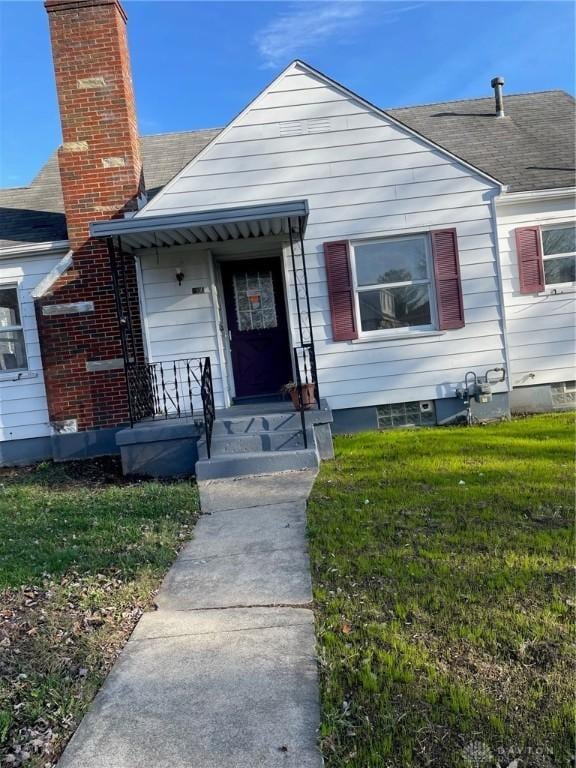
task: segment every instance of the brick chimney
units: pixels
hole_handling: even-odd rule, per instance
[[[107,242],[89,237],[89,222],[117,217],[136,209],[144,191],[137,125],[126,33],[126,14],[118,0],[46,0],[63,137],[58,156],[70,247],[73,253],[72,268],[57,281],[50,294],[38,302],[37,310],[51,422],[57,430],[73,431],[116,426],[127,421],[128,415],[122,355]],[[138,357],[142,347],[134,264],[127,263]]]

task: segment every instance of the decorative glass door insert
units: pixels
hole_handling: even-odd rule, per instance
[[[233,277],[234,297],[238,331],[248,331],[276,328],[278,324],[276,309],[272,271],[254,271],[236,272]]]

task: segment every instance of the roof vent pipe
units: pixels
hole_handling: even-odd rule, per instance
[[[496,113],[496,117],[504,117],[504,110],[502,88],[504,84],[504,79],[501,77],[496,77],[491,80],[491,86],[495,91]]]

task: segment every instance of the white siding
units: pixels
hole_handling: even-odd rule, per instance
[[[28,371],[22,374],[22,379],[16,380],[19,373],[0,372],[0,441],[48,436],[51,432],[48,413],[34,304],[30,293],[61,259],[61,255],[39,256],[30,255],[4,259],[0,259],[0,284],[16,284],[18,288],[28,363]]]
[[[507,330],[511,369],[511,385],[517,387],[566,381],[575,379],[574,358],[576,327],[576,286],[572,289],[561,288],[556,296],[550,287],[540,294],[521,294],[520,289],[515,237],[515,229],[519,227],[568,222],[574,222],[576,215],[573,194],[567,192],[566,197],[512,203],[504,197],[497,207],[499,238]]]
[[[496,262],[495,236],[490,200],[497,187],[417,137],[306,71],[289,71],[250,106],[221,136],[167,186],[138,216],[235,206],[289,199],[308,199],[310,211],[305,244],[309,269],[310,290],[321,390],[334,409],[451,396],[467,370],[481,372],[505,362]],[[466,328],[431,337],[350,343],[333,343],[322,246],[327,240],[372,238],[455,226],[458,232],[466,321]],[[199,308],[177,301],[172,276],[172,294],[155,298],[154,311],[169,312],[173,326],[181,329],[178,338],[164,340],[161,353],[170,358],[196,340],[184,326],[190,325],[190,311],[197,319],[196,331],[209,330],[214,320],[207,305],[202,316]],[[150,297],[162,288],[150,285],[155,278],[150,271],[147,278]],[[291,296],[291,321],[295,330],[295,302]],[[163,321],[156,313],[151,318],[155,329]],[[216,349],[216,340],[206,338],[206,348]],[[289,260],[284,264],[292,295]]]
[[[217,327],[213,301],[209,252],[180,248],[175,252],[161,248],[158,253],[143,255],[140,260],[141,276],[141,297],[148,354],[150,361],[169,361],[186,358],[199,358],[210,356],[211,360],[216,407],[224,407],[223,382],[217,343]],[[179,287],[175,275],[180,267],[185,277]],[[206,293],[192,294],[192,287],[204,286]],[[201,400],[196,396],[193,407],[201,412]],[[197,387],[192,394],[197,395]]]

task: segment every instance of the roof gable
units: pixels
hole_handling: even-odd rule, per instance
[[[335,125],[347,121],[366,119],[361,127],[368,130],[370,126],[388,125],[392,139],[417,142],[419,146],[437,153],[492,185],[500,186],[500,182],[471,165],[387,113],[373,105],[303,62],[295,61],[288,67],[243,110],[201,151],[175,175],[155,198],[147,203],[135,216],[140,217],[156,215],[163,210],[171,209],[164,199],[186,187],[185,179],[213,174],[248,172],[275,167],[269,158],[294,150],[316,149],[319,157],[326,150],[308,140],[312,135],[336,130]],[[210,171],[207,164],[217,160],[230,162],[217,164]],[[332,158],[337,150],[330,148]],[[293,139],[292,145],[287,139]]]

